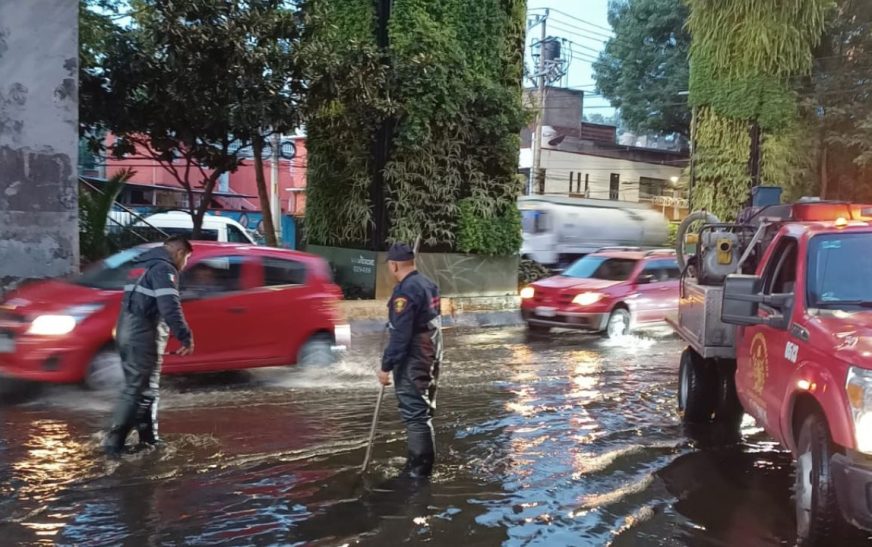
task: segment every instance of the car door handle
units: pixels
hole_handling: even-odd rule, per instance
[[[232,307],[228,309],[229,312],[235,314],[241,314],[248,310],[247,309],[242,307]]]

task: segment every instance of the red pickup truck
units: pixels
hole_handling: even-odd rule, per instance
[[[774,207],[758,213],[756,230],[741,230],[739,225],[715,225],[709,237],[693,238],[701,244],[695,274],[684,279],[676,331],[690,344],[682,356],[679,377],[679,406],[686,422],[707,425],[725,423],[737,428],[743,411],[751,415],[772,437],[791,450],[795,458],[795,503],[798,545],[830,545],[833,532],[846,523],[872,531],[872,222],[872,206],[812,201]],[[699,282],[720,265],[741,272],[723,276],[720,282]]]

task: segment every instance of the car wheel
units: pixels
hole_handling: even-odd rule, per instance
[[[630,315],[629,311],[623,308],[616,308],[611,314],[608,320],[606,331],[604,333],[607,338],[614,339],[628,335],[630,331]]]
[[[99,351],[89,363],[84,382],[85,387],[94,391],[102,391],[118,389],[123,385],[124,377],[120,356],[114,347],[108,347]]]
[[[681,356],[679,374],[678,405],[685,423],[690,424],[704,424],[710,422],[716,406],[716,380],[708,362],[691,348],[686,348]]]
[[[829,462],[834,452],[827,425],[823,417],[813,412],[806,417],[801,427],[797,443],[798,456],[795,462],[795,499],[797,526],[797,544],[802,547],[808,547],[826,544],[840,529],[842,519],[838,504]]]
[[[301,348],[298,353],[297,360],[297,364],[306,366],[313,365],[329,365],[335,363],[336,360],[333,351],[333,340],[327,335],[316,335],[309,339]]]

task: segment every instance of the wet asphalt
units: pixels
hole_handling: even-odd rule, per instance
[[[719,546],[794,545],[791,458],[746,417],[739,443],[713,438],[690,440],[676,413],[675,398],[680,341],[664,328],[647,331],[616,342],[570,332],[532,338],[516,327],[503,329],[449,331],[436,420],[438,464],[430,483],[416,484],[394,479],[404,461],[404,435],[390,390],[383,406],[371,468],[364,478],[359,473],[378,389],[374,379],[381,337],[359,337],[342,363],[326,368],[279,368],[191,377],[165,377],[161,406],[161,434],[168,443],[163,449],[127,455],[119,463],[106,460],[99,451],[100,435],[115,394],[87,392],[73,385],[24,390],[0,400],[0,545],[384,545],[429,543],[435,545],[682,545]],[[869,540],[859,536],[847,544],[867,545]]]

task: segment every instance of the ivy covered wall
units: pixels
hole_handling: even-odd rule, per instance
[[[382,122],[390,124],[390,143],[383,184],[387,210],[387,240],[413,241],[420,233],[427,248],[488,254],[512,254],[520,245],[520,219],[514,212],[522,185],[517,177],[518,136],[525,121],[521,101],[525,0],[394,0],[388,30],[390,45],[386,53],[376,47],[376,0],[309,0],[304,6],[308,29],[302,50],[311,80],[307,123],[309,159],[306,229],[309,242],[326,245],[371,246],[368,227],[373,221],[369,187],[374,175],[373,141]],[[461,234],[488,232],[498,226],[515,234],[510,240],[466,237],[460,243]]]
[[[746,200],[752,183],[749,167],[751,141],[750,127],[755,122],[761,130],[761,183],[781,185],[800,194],[809,181],[808,151],[814,145],[805,137],[803,119],[794,90],[798,79],[811,71],[813,52],[823,33],[832,0],[737,0],[726,2],[707,0],[686,0],[691,9],[688,25],[692,36],[691,55],[690,100],[697,109],[694,208],[706,208],[724,219],[734,218]]]

